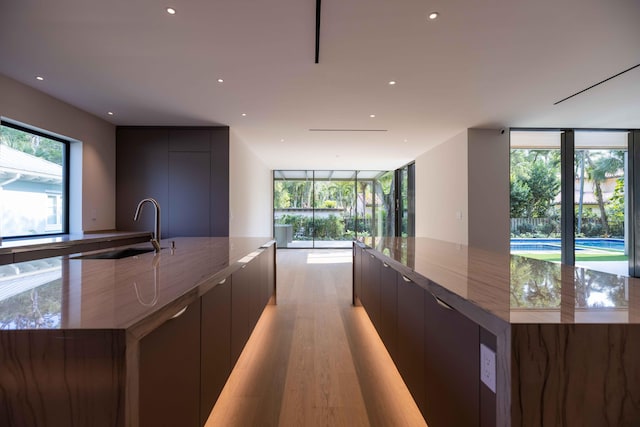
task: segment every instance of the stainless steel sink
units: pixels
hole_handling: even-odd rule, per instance
[[[136,248],[129,247],[129,248],[117,249],[91,254],[83,255],[72,257],[72,259],[119,259],[138,255],[154,251],[154,248]]]

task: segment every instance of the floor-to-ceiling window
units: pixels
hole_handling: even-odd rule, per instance
[[[630,230],[629,225],[629,210],[628,149],[629,131],[566,130],[562,131],[518,131],[511,131],[510,205],[511,215],[511,252],[518,255],[582,266],[596,270],[625,275],[629,273]]]
[[[287,247],[295,243],[295,247],[313,247],[314,199],[313,170],[302,170],[300,171],[274,171],[274,235],[280,248]]]
[[[354,238],[376,236],[396,236],[396,213],[398,209],[396,194],[396,171],[302,170],[298,171],[286,170],[275,170],[274,175],[274,236],[280,248],[322,248],[351,247],[351,242]],[[407,189],[414,186],[408,184]]]
[[[601,271],[606,271],[618,274],[628,274],[628,240],[627,223],[628,219],[627,186],[627,165],[628,139],[627,132],[611,132],[575,131],[574,165],[576,171],[574,176],[575,234],[575,264]]]
[[[561,176],[561,161],[560,157],[561,133],[556,131],[538,132],[511,131],[510,171],[510,189],[511,249],[512,253],[553,261],[560,261],[561,255]]]
[[[396,171],[397,180],[398,206],[397,228],[399,231],[398,235],[401,237],[407,237],[415,235],[415,173],[415,163],[411,163],[401,168]]]
[[[314,248],[349,247],[356,236],[356,227],[355,190],[356,184],[354,171],[314,171],[314,214],[313,231]]]

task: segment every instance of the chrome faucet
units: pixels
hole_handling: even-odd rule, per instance
[[[153,198],[146,198],[141,200],[137,206],[136,211],[134,217],[134,221],[137,221],[143,205],[148,202],[154,205],[155,209],[155,230],[153,238],[150,241],[154,248],[156,253],[159,253],[161,249],[160,244],[161,237],[160,228],[160,207],[157,201]]]

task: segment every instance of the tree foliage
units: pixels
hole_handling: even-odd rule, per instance
[[[586,176],[593,184],[594,196],[598,205],[600,222],[602,227],[602,234],[609,237],[611,234],[608,212],[604,198],[602,186],[606,179],[614,176],[616,173],[624,168],[624,151],[616,150],[583,150],[576,153],[576,157],[584,162],[584,168]]]
[[[560,156],[558,150],[536,150],[514,149],[511,153],[510,187],[511,203],[510,209],[512,218],[543,218],[549,215],[550,209],[560,189]]]
[[[6,126],[0,126],[0,143],[15,149],[34,156],[39,157],[62,166],[64,145],[60,142],[34,134],[29,133]]]
[[[382,235],[395,235],[395,194],[394,171],[389,171],[372,180],[356,180],[304,179],[274,180],[274,210],[291,210],[278,216],[278,224],[292,224],[295,238],[300,239],[340,239],[354,237],[356,232],[360,235],[369,235],[373,229]],[[315,215],[307,217],[296,214],[295,210],[310,210],[312,209],[333,209],[328,218]],[[371,223],[373,216],[376,220],[376,225]]]

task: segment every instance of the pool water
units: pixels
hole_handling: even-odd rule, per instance
[[[560,251],[561,249],[560,245],[551,244],[543,243],[515,243],[511,242],[511,250],[524,251]]]
[[[525,251],[529,252],[542,251],[560,251],[561,247],[560,239],[547,238],[533,239],[512,238],[511,241],[511,251]],[[624,251],[624,239],[589,238],[576,238],[576,251],[584,250],[590,248],[605,250]]]

